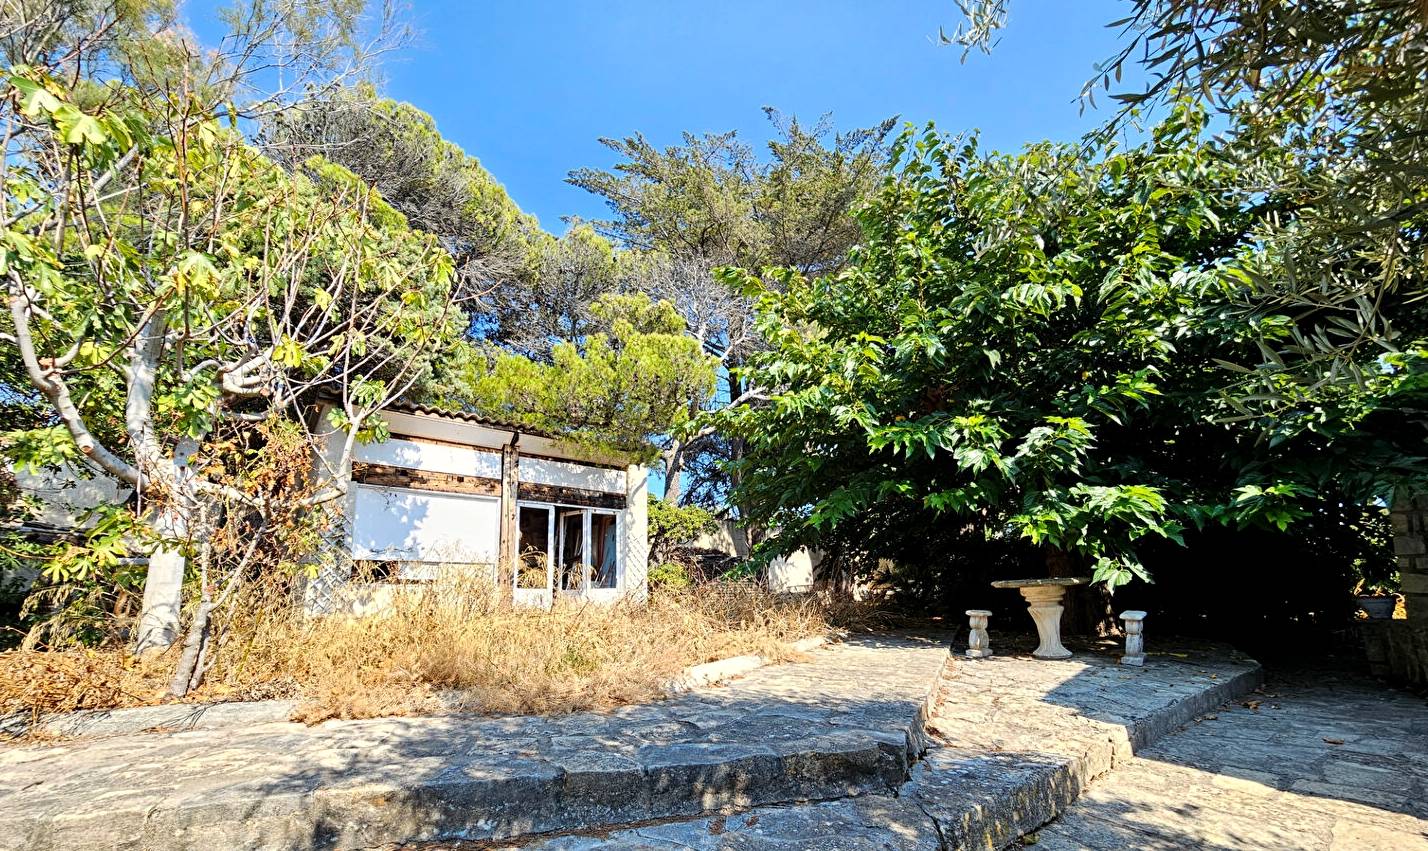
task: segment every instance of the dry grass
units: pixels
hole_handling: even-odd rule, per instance
[[[60,712],[146,703],[162,678],[162,671],[157,660],[142,662],[130,659],[127,654],[97,650],[78,650],[62,652],[16,650],[0,654],[0,714],[21,711]]]
[[[602,708],[657,698],[666,682],[691,665],[748,652],[781,659],[792,656],[787,642],[828,631],[830,608],[817,599],[781,600],[753,586],[718,585],[655,593],[647,604],[559,603],[550,611],[512,607],[481,588],[450,581],[433,586],[406,586],[386,613],[364,617],[303,617],[291,607],[248,597],[239,615],[226,618],[204,685],[187,699],[198,702],[283,697],[300,698],[299,721],[421,713],[456,703],[466,710],[490,713],[558,713]],[[129,662],[120,648],[109,651],[17,651],[0,654],[0,712],[44,712],[161,703],[175,654],[142,663]]]

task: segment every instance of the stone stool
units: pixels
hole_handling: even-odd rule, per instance
[[[1119,614],[1123,621],[1126,634],[1126,644],[1125,653],[1120,660],[1121,664],[1136,666],[1143,666],[1145,662],[1143,631],[1143,622],[1148,613],[1143,611],[1131,610]]]
[[[988,618],[993,614],[990,610],[973,609],[966,611],[969,621],[969,645],[964,654],[970,658],[985,658],[993,655],[992,651],[989,646],[989,637],[987,631]]]

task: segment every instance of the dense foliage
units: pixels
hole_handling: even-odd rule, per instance
[[[1238,163],[1237,189],[1275,200],[1257,237],[1265,249],[1244,272],[1236,300],[1247,311],[1293,317],[1282,333],[1274,336],[1230,391],[1246,416],[1260,416],[1275,429],[1297,430],[1374,403],[1376,378],[1383,368],[1414,369],[1426,349],[1422,302],[1428,259],[1428,175],[1423,166],[1428,138],[1428,18],[1417,0],[1282,0],[1126,0],[1126,17],[1110,23],[1122,36],[1122,47],[1105,61],[1082,93],[1091,105],[1100,91],[1121,105],[1100,132],[1108,138],[1178,98],[1189,97],[1222,119],[1227,128],[1220,156]],[[960,4],[968,18],[953,40],[986,50],[1016,4],[1003,0],[969,0]],[[1424,426],[1423,403],[1399,386],[1400,414]],[[1124,69],[1135,66],[1146,72],[1143,84],[1122,84]]]
[[[433,119],[412,105],[380,97],[370,83],[336,90],[329,96],[280,111],[267,120],[259,140],[264,152],[293,167],[318,154],[354,172],[406,217],[412,227],[437,237],[453,259],[458,286],[457,297],[469,311],[478,312],[484,300],[508,288],[511,282],[529,279],[532,262],[531,242],[540,231],[536,222],[517,207],[499,183],[478,161],[441,136]]]
[[[437,372],[427,392],[454,396],[453,402],[505,421],[519,422],[589,444],[637,455],[647,455],[660,435],[687,426],[689,412],[712,394],[715,377],[714,362],[686,332],[685,323],[667,302],[654,302],[644,295],[604,295],[589,305],[589,324],[579,334],[553,344],[548,362],[489,346],[452,347],[447,354],[456,356]]]
[[[973,139],[907,131],[894,147],[895,173],[860,215],[864,237],[845,270],[811,279],[793,270],[778,270],[773,288],[747,273],[727,272],[725,278],[755,298],[771,348],[750,357],[744,380],[774,389],[768,403],[725,413],[719,425],[745,442],[740,498],[752,517],[785,530],[770,546],[824,542],[841,521],[857,527],[862,550],[877,556],[918,525],[965,527],[992,538],[1026,539],[1055,561],[1070,556],[1112,586],[1150,575],[1140,552],[1154,541],[1180,541],[1185,531],[1216,523],[1284,529],[1323,502],[1379,496],[1397,479],[1419,474],[1414,449],[1422,434],[1381,413],[1420,382],[1405,360],[1366,377],[1350,403],[1276,430],[1270,440],[1224,391],[1241,369],[1294,331],[1292,315],[1242,309],[1242,293],[1261,264],[1275,259],[1261,237],[1278,197],[1245,195],[1239,165],[1204,137],[1205,116],[1181,105],[1136,149],[1037,144],[1016,155],[983,155]]]
[[[678,506],[651,495],[648,508],[649,564],[649,581],[654,585],[669,588],[680,588],[692,584],[697,573],[696,568],[685,549],[702,535],[713,531],[717,526],[716,518],[709,510],[697,505]]]
[[[180,695],[201,677],[209,616],[258,568],[294,570],[342,488],[337,474],[355,442],[379,433],[369,416],[424,378],[442,346],[458,339],[466,323],[453,304],[452,259],[433,236],[419,232],[353,173],[317,156],[282,167],[241,132],[253,118],[337,85],[362,58],[363,3],[327,5],[263,0],[224,19],[231,30],[218,49],[204,50],[174,24],[164,3],[74,3],[7,6],[6,74],[0,102],[6,149],[0,180],[0,268],[6,291],[5,361],[6,455],[20,468],[59,468],[62,475],[108,474],[128,500],[102,506],[81,536],[43,564],[46,582],[32,597],[72,614],[143,573],[144,603],[136,634],[139,650],[162,649],[177,639],[187,579],[197,598],[173,688]],[[317,449],[333,429],[342,438],[333,469],[312,469]],[[280,68],[297,90],[253,85]],[[319,401],[333,406],[329,418],[312,416]],[[119,622],[122,598],[109,614]]]
[[[674,560],[672,542],[710,524],[702,503],[757,529],[782,528],[766,550],[814,543],[830,551],[829,570],[872,572],[888,556],[919,594],[958,576],[1044,560],[1054,570],[1088,570],[1112,587],[1168,570],[1172,592],[1193,599],[1194,557],[1281,547],[1328,587],[1385,578],[1379,500],[1423,479],[1428,300],[1423,299],[1428,68],[1420,1],[1129,0],[1123,48],[1085,92],[1109,90],[1124,107],[1083,145],[1034,144],[1018,154],[984,154],[973,138],[907,130],[888,152],[892,122],[843,133],[769,114],[776,132],[765,153],[727,132],[659,148],[640,135],[604,142],[619,157],[612,169],[576,169],[569,181],[609,202],[610,218],[547,234],[475,159],[441,136],[433,118],[358,81],[393,20],[380,1],[252,0],[222,15],[226,36],[210,47],[180,27],[171,0],[15,0],[0,8],[5,156],[0,166],[0,274],[8,299],[0,356],[0,445],[16,467],[105,472],[125,485],[126,501],[93,513],[86,534],[41,547],[4,532],[0,579],[41,563],[42,586],[25,605],[61,611],[33,641],[91,641],[145,600],[171,642],[187,602],[191,645],[173,685],[177,694],[200,681],[208,617],[263,566],[291,573],[318,548],[343,464],[309,464],[331,428],[353,443],[382,435],[370,415],[398,397],[439,402],[663,464],[668,486],[650,513],[656,565]],[[983,48],[1006,19],[1007,0],[965,0],[968,24],[947,40]],[[1121,69],[1137,62],[1154,72],[1145,88],[1117,93]],[[1129,150],[1112,141],[1151,115],[1163,118]],[[0,498],[11,527],[26,514],[6,480]]]

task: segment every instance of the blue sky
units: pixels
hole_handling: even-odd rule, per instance
[[[986,146],[1006,149],[1040,138],[1073,139],[1105,116],[1080,113],[1076,97],[1096,62],[1111,54],[1116,34],[1103,25],[1126,14],[1121,0],[1013,0],[1008,27],[992,56],[974,54],[961,64],[961,49],[936,45],[938,25],[953,29],[960,19],[954,0],[724,0],[719,2],[516,0],[411,0],[410,17],[418,31],[417,42],[384,62],[387,92],[432,114],[444,135],[478,158],[506,187],[517,203],[551,231],[562,232],[562,216],[602,217],[603,202],[563,182],[570,169],[611,166],[615,158],[596,140],[641,132],[660,147],[679,142],[681,131],[737,131],[747,142],[762,143],[772,131],[760,108],[770,105],[810,123],[828,111],[839,128],[870,125],[893,115],[918,123],[933,120],[945,130],[981,129]]]

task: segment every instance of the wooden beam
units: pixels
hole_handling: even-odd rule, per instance
[[[502,447],[502,476],[500,484],[501,508],[501,517],[499,547],[498,587],[503,589],[502,593],[513,594],[513,580],[518,542],[517,501],[519,497],[519,451],[517,446],[518,434],[510,442]]]
[[[575,488],[540,484],[528,482],[520,482],[518,488],[519,499],[523,500],[553,503],[570,506],[615,509],[624,509],[627,502],[627,495]]]
[[[448,446],[475,452],[495,454],[500,452],[499,448],[475,445],[473,444],[396,432],[392,432],[389,437],[415,443],[422,443],[431,445]]]
[[[377,486],[411,488],[450,493],[474,495],[498,496],[502,493],[500,480],[485,477],[461,475],[407,468],[375,463],[354,462],[352,466],[352,480],[358,483]]]

